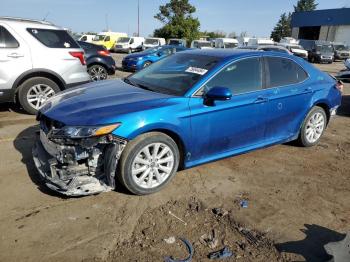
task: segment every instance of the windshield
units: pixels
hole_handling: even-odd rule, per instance
[[[333,50],[331,45],[317,45],[316,47],[316,51],[323,53],[333,53]]]
[[[225,48],[234,48],[238,46],[238,44],[236,43],[224,43]]]
[[[159,47],[155,47],[147,49],[141,52],[141,53],[148,54],[150,54],[158,51],[163,47],[157,46]]]
[[[120,39],[119,37],[118,43],[129,43],[130,39],[129,37],[121,37]]]
[[[127,78],[125,81],[136,86],[155,92],[178,96],[182,96],[204,75],[217,64],[220,58],[212,56],[188,54],[184,53],[176,53],[142,70]]]
[[[170,40],[169,43],[169,45],[180,45],[181,44],[180,40]]]
[[[153,45],[158,45],[159,44],[159,40],[157,39],[146,39],[144,43],[144,44]]]
[[[93,41],[103,41],[105,37],[105,35],[96,35],[93,39]]]
[[[342,45],[334,45],[334,49],[338,51],[349,51],[350,50],[348,46]]]

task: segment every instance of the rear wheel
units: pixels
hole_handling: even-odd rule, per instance
[[[46,101],[60,91],[59,86],[53,81],[47,78],[41,77],[33,77],[23,82],[19,88],[18,97],[19,101],[21,105],[25,111],[31,114],[36,114],[39,109],[43,106]]]
[[[310,110],[310,111],[306,117],[302,125],[299,137],[299,142],[302,146],[306,147],[310,147],[316,145],[319,141],[324,132],[327,125],[327,117],[325,112],[323,108],[316,106]]]
[[[103,80],[107,79],[108,75],[106,68],[104,66],[95,64],[96,65],[93,65],[88,68],[88,72],[92,80],[95,81]]]
[[[120,161],[118,176],[121,183],[131,192],[138,195],[150,194],[158,191],[164,187],[172,178],[175,174],[178,168],[179,162],[179,151],[177,145],[170,137],[162,133],[155,132],[145,134],[141,135],[129,143],[123,152]]]

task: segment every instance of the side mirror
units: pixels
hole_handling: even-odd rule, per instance
[[[158,52],[157,55],[158,56],[160,57],[163,56],[163,52]]]
[[[217,100],[218,101],[224,101],[229,100],[232,98],[232,94],[229,88],[223,87],[212,87],[204,96],[204,103],[211,106],[215,103],[212,103]]]

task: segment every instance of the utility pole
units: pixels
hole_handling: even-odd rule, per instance
[[[140,1],[138,0],[138,33],[137,35],[139,38],[140,34]]]

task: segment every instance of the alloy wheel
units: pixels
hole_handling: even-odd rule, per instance
[[[174,166],[174,153],[169,146],[163,143],[153,143],[146,146],[139,151],[136,155],[135,159],[133,160],[131,172],[133,181],[141,188],[149,189],[157,187],[164,183],[171,174]]]
[[[47,100],[51,97],[55,95],[55,91],[49,86],[45,84],[38,84],[33,86],[32,86],[27,93],[27,100],[30,106],[37,110],[39,110]]]
[[[88,69],[90,77],[94,81],[104,80],[108,78],[107,72],[105,68],[101,66],[93,66]]]
[[[311,116],[308,121],[306,125],[305,131],[306,133],[305,137],[309,143],[313,143],[317,142],[320,138],[324,130],[325,126],[325,119],[323,114],[319,112],[317,112]]]

